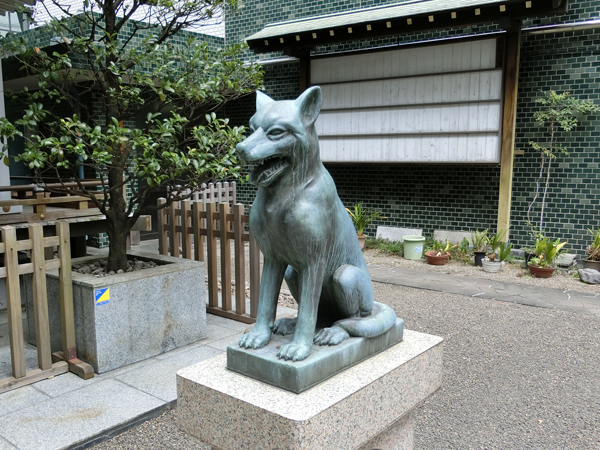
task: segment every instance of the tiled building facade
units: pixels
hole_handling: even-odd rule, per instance
[[[391,163],[335,164],[326,164],[337,185],[340,196],[345,205],[361,202],[370,209],[380,211],[388,218],[377,223],[391,226],[423,228],[424,234],[431,235],[434,229],[463,230],[497,228],[500,166],[496,164],[395,164]],[[578,98],[600,103],[600,46],[600,27],[544,34],[523,33],[521,46],[516,135],[512,198],[510,239],[517,247],[531,244],[526,218],[527,209],[532,198],[539,169],[539,157],[529,144],[530,140],[541,140],[543,131],[533,117],[541,90],[569,91]],[[600,227],[600,114],[586,117],[575,131],[564,135],[563,144],[569,148],[569,156],[559,156],[554,163],[546,207],[545,231],[548,236],[567,240],[570,251],[582,255],[591,238],[587,229]],[[226,41],[243,39],[259,31],[269,23],[398,2],[370,1],[269,1],[247,0],[242,13],[226,21]],[[338,45],[317,47],[311,50],[311,56],[353,49],[368,49],[399,44],[415,43],[448,37],[477,35],[501,30],[495,25],[483,25],[346,43]],[[255,55],[249,53],[249,58],[271,60],[281,58],[284,62],[265,65],[265,92],[276,99],[295,98],[300,92],[300,65],[279,53]],[[566,14],[523,21],[523,29],[529,29],[545,25],[588,21],[600,16],[600,1],[572,0]],[[248,120],[253,110],[253,101],[247,101],[234,117],[236,121]],[[246,184],[238,196],[244,203],[251,204],[255,190]],[[375,232],[375,224],[366,230],[372,236]]]

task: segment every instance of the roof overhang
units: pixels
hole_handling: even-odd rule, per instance
[[[35,0],[0,0],[0,15],[4,15],[7,12],[12,12],[16,11],[20,8],[25,5],[29,5],[31,6],[35,4]]]
[[[268,24],[264,29],[246,39],[249,47],[257,53],[283,51],[287,54],[294,54],[296,50],[334,43],[441,29],[498,22],[507,28],[512,21],[541,16],[560,14],[566,13],[568,0],[421,0],[385,5]]]

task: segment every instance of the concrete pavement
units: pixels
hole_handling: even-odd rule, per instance
[[[176,402],[175,374],[179,369],[224,352],[228,345],[237,341],[248,325],[208,314],[207,319],[207,338],[196,343],[120,369],[100,375],[85,381],[72,374],[61,375],[0,395],[0,450],[6,450],[83,448],[112,436],[129,427],[158,414]],[[522,304],[570,311],[581,314],[590,314],[600,317],[600,296],[529,286],[401,268],[369,266],[374,281]],[[292,310],[282,308],[279,314],[289,314]]]

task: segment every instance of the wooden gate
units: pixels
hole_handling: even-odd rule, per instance
[[[13,376],[0,381],[0,393],[26,385],[71,370],[85,379],[93,377],[93,370],[91,366],[77,359],[75,337],[71,273],[71,264],[69,226],[67,222],[56,221],[56,236],[44,237],[42,224],[29,224],[29,239],[17,240],[15,227],[9,226],[1,227],[0,255],[4,257],[4,267],[0,267],[0,278],[5,278],[12,371]],[[28,371],[26,369],[19,275],[32,274],[33,310],[35,317],[36,339],[39,368]],[[63,351],[51,354],[50,337],[46,283],[46,271],[59,268],[59,293],[60,299]],[[58,259],[45,260],[45,248],[58,246]],[[30,252],[30,262],[19,264],[18,252]]]
[[[254,323],[256,319],[260,278],[260,250],[247,226],[250,217],[244,213],[244,204],[235,204],[232,209],[228,203],[206,203],[188,200],[174,203],[166,208],[159,209],[158,216],[159,242],[159,254],[205,261],[207,265],[208,303],[207,312],[247,323]],[[249,309],[246,303],[246,266],[245,241],[249,244]],[[159,206],[164,205],[167,201],[163,197],[157,201]],[[233,278],[235,286],[233,303],[231,288]],[[219,277],[222,288],[219,302]],[[232,264],[231,245],[233,241],[233,266]]]

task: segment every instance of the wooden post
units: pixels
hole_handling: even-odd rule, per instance
[[[6,271],[6,287],[7,307],[11,356],[12,371],[14,378],[23,378],[26,374],[26,370],[24,352],[24,341],[22,323],[21,302],[19,277],[17,244],[15,227],[10,226],[2,227],[2,239],[5,245],[5,252],[4,256]]]
[[[260,283],[260,250],[250,228],[249,235],[249,255],[250,277],[250,315],[253,319],[257,317],[258,303]]]
[[[515,142],[516,116],[517,108],[521,34],[521,21],[513,23],[506,36],[504,71],[504,94],[502,126],[501,157],[500,181],[497,230],[503,229],[507,231],[503,239],[506,242],[509,238],[510,216],[511,205]]]
[[[195,260],[204,262],[204,237],[202,234],[202,230],[206,228],[203,225],[204,219],[202,219],[201,214],[204,204],[199,201],[195,201],[192,205],[192,223],[194,243],[194,252]]]
[[[229,225],[227,218],[230,209],[228,203],[220,203],[219,205],[220,238],[221,260],[221,288],[222,308],[224,311],[228,311],[232,309],[231,294],[231,249],[230,240],[228,235]]]
[[[207,240],[208,278],[209,302],[209,307],[218,307],[218,291],[217,256],[217,247],[216,243],[217,237],[217,233],[215,225],[215,203],[206,203],[206,220]]]
[[[168,243],[166,225],[166,209],[162,208],[157,211],[158,230],[159,236],[159,254],[164,255],[168,255]],[[166,203],[166,199],[160,197],[157,202],[158,206],[162,205]]]
[[[235,281],[235,295],[236,303],[235,310],[237,314],[245,314],[246,310],[245,278],[245,249],[243,237],[244,231],[244,226],[242,221],[242,217],[244,213],[244,204],[235,204],[233,208],[234,218],[233,226],[234,232],[234,247]]]
[[[169,249],[172,257],[180,257],[179,245],[180,241],[177,232],[177,228],[178,220],[177,215],[176,202],[174,202],[168,207],[169,213],[169,219],[168,217],[169,225]]]
[[[52,368],[52,363],[47,298],[46,275],[43,228],[41,224],[31,224],[29,227],[29,236],[32,242],[31,258],[32,268],[32,284],[37,348],[39,369],[46,370]]]
[[[59,240],[58,254],[61,266],[59,270],[59,292],[61,315],[63,354],[66,361],[76,358],[76,347],[74,321],[72,279],[71,258],[69,232],[69,224],[64,221],[56,221],[56,229]]]
[[[182,253],[183,258],[189,259],[193,259],[192,250],[192,241],[191,237],[189,233],[190,224],[191,204],[191,200],[186,200],[181,202],[181,231]]]

